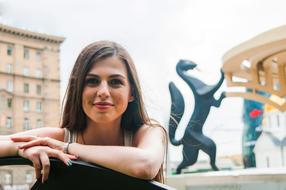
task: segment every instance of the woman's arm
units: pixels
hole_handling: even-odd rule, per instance
[[[134,137],[133,144],[134,147],[114,146],[108,146],[86,145],[75,143],[70,144],[68,149],[68,153],[74,155],[84,161],[97,164],[131,176],[143,179],[153,179],[158,172],[164,159],[164,155],[166,142],[166,135],[165,130],[161,127],[156,126],[152,127],[144,125],[136,133]],[[57,150],[64,151],[63,147],[66,143],[49,138],[37,138],[34,140],[30,140],[20,148],[26,149],[35,146],[48,146],[52,148]],[[20,142],[27,137],[21,137],[12,140]]]
[[[48,137],[62,141],[63,141],[64,135],[64,131],[62,128],[58,128],[46,127],[47,128],[42,128],[34,129],[9,135],[0,135],[0,157],[11,156],[17,156],[18,148],[19,145],[24,144],[24,142],[14,142],[10,139],[14,137],[27,136],[47,137]]]
[[[16,142],[12,142],[12,141],[8,139],[6,140],[1,140],[0,143],[0,157],[2,157],[17,156],[18,154],[18,146],[23,143]]]
[[[8,136],[9,140],[11,137],[28,136],[44,137],[48,137],[61,141],[65,140],[64,139],[64,130],[63,128],[55,127],[45,127],[41,128],[33,129],[17,133],[9,135]],[[5,136],[3,137],[7,139],[7,136]],[[1,139],[1,135],[0,137]]]
[[[63,143],[64,134],[64,130],[61,128],[42,128],[38,129],[34,129],[27,131],[5,136],[0,136],[0,157],[15,156],[20,156],[24,158],[28,159],[32,162],[35,169],[36,177],[38,178],[42,177],[42,183],[48,178],[50,167],[49,157],[57,158],[63,161],[67,166],[71,165],[70,159],[76,159],[76,157],[68,154],[66,154],[61,151],[51,148],[47,146],[38,146],[32,147],[25,149],[19,149],[19,146],[25,144],[29,141],[40,138],[41,137],[53,139],[58,142]],[[43,171],[41,176],[41,170]]]
[[[114,146],[104,146],[84,145],[76,143],[70,144],[68,151],[69,154],[75,155],[82,160],[87,162],[99,164],[100,165],[114,170],[131,176],[143,179],[147,179],[149,180],[154,178],[158,172],[164,159],[165,145],[165,141],[166,135],[164,129],[158,127],[142,126],[138,131],[134,137],[134,147]]]

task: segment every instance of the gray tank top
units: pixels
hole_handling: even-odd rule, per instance
[[[64,142],[68,142],[72,143],[77,142],[77,133],[73,132],[72,133],[69,129],[65,128],[64,129]],[[129,131],[125,130],[124,131],[124,146],[132,146],[133,142],[133,133]]]

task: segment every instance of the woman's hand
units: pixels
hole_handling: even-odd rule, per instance
[[[41,170],[42,172],[42,182],[44,182],[48,177],[50,169],[50,164],[49,157],[53,157],[58,159],[64,162],[67,166],[71,166],[71,159],[77,159],[77,157],[73,155],[67,154],[63,152],[65,145],[65,143],[51,138],[44,138],[33,136],[20,136],[16,137],[11,137],[11,140],[15,142],[26,142],[26,143],[19,145],[19,150],[18,154],[22,157],[26,158],[32,161],[35,169],[35,173],[37,178],[41,178]]]
[[[67,154],[55,149],[53,149],[47,146],[36,146],[25,149],[19,149],[18,155],[22,157],[31,160],[35,169],[36,179],[40,178],[42,174],[42,182],[46,181],[48,178],[49,173],[50,169],[50,164],[49,157],[57,158],[58,159],[64,162],[67,166],[71,166],[71,159],[76,159],[75,156]]]
[[[53,149],[59,150],[60,151],[65,152],[66,144],[66,143],[52,138],[46,137],[27,136],[26,136],[13,136],[15,137],[11,137],[11,140],[15,142],[27,142],[19,146],[20,149],[26,149],[35,146],[48,146]]]

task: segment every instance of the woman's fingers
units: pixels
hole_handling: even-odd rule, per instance
[[[72,165],[71,160],[67,155],[60,151],[59,150],[51,149],[49,152],[49,156],[52,157],[57,158],[62,161],[68,166],[71,166]],[[71,154],[70,156],[72,156]]]
[[[61,143],[64,144],[63,142],[55,140],[56,139],[52,139],[50,138],[47,137],[43,138],[38,138],[29,142],[25,143],[18,147],[21,149],[25,149],[35,146],[49,146],[51,148],[55,149],[59,149],[63,146],[60,146]]]
[[[49,146],[34,146],[26,149],[20,149],[21,154],[19,154],[23,157],[28,159],[32,161],[35,169],[36,178],[38,179],[41,178],[41,173],[42,175],[42,182],[46,181],[48,178],[50,170],[50,164],[49,157],[53,157],[58,159],[64,162],[67,166],[72,166],[71,159],[77,159],[77,157],[73,155],[63,153],[62,151],[48,147]]]
[[[35,136],[14,136],[10,137],[11,140],[15,142],[27,142],[37,139],[37,137]]]
[[[78,157],[74,155],[68,154],[63,153],[65,154],[63,155],[66,155],[69,159],[74,160],[78,159]]]
[[[42,183],[47,180],[49,175],[50,169],[50,163],[48,155],[44,152],[41,152],[40,154],[40,158],[42,166]]]
[[[33,140],[24,144],[19,146],[19,148],[24,149],[31,148],[29,147],[35,146],[39,146],[43,145],[47,146],[47,141],[42,139],[37,139]]]
[[[41,168],[42,170],[41,164],[39,158],[35,157],[36,158],[32,158],[31,161],[33,162],[33,166],[35,170],[35,174],[37,179],[39,179],[41,176]]]
[[[65,154],[61,152],[59,154],[59,159],[61,159],[67,166],[71,166],[72,164],[71,159]]]
[[[48,146],[52,148],[56,148],[56,146],[52,144],[54,143],[50,142],[53,140],[47,137],[44,138],[38,138],[34,140],[31,141],[19,146],[19,148],[27,149],[28,148],[35,146]]]

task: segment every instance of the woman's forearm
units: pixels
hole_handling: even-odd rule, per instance
[[[156,159],[152,159],[152,152],[151,155],[148,151],[138,148],[134,147],[112,146],[104,146],[84,145],[75,143],[71,143],[68,149],[69,153],[78,156],[82,160],[87,162],[99,164],[100,165],[122,173],[135,177],[143,179],[153,179],[156,175],[160,167],[160,163],[156,163]]]
[[[12,142],[11,140],[1,140],[0,143],[0,157],[17,156],[18,154],[18,147],[19,143]]]
[[[9,141],[10,140],[10,136],[6,135],[0,135],[0,141]]]

